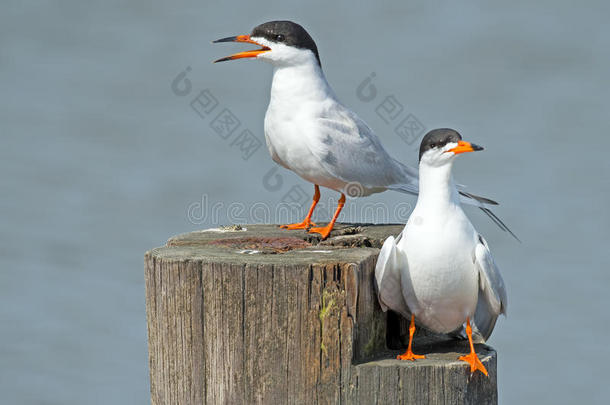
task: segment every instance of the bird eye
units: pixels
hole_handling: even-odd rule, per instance
[[[280,34],[278,34],[277,36],[276,34],[275,40],[279,42],[283,42],[285,39],[284,35]]]
[[[431,143],[430,146],[430,148],[435,148],[436,146],[436,144],[435,143]]]

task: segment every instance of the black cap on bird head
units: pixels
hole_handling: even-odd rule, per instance
[[[219,62],[243,58],[256,58],[258,55],[272,51],[271,47],[275,44],[281,44],[299,49],[311,50],[320,66],[320,58],[316,44],[307,31],[300,25],[291,21],[271,21],[259,25],[254,28],[250,35],[240,35],[223,38],[213,41],[214,43],[225,42],[244,42],[258,45],[262,47],[257,50],[242,52],[214,61]],[[260,42],[256,42],[257,37]],[[265,41],[265,44],[259,43]],[[261,38],[265,40],[261,41]]]
[[[250,36],[253,37],[262,37],[270,41],[280,43],[302,49],[308,49],[312,51],[320,64],[320,60],[318,50],[315,42],[306,30],[300,25],[294,22],[286,20],[272,21],[261,24],[254,28]]]
[[[425,152],[432,149],[441,148],[441,149],[451,142],[459,145],[451,149],[447,150],[447,152],[452,152],[456,154],[481,150],[484,148],[482,147],[468,142],[462,141],[461,135],[455,130],[449,128],[433,129],[427,133],[422,140],[419,151],[419,159],[420,161]]]

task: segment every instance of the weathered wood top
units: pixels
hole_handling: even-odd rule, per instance
[[[215,228],[187,233],[175,236],[169,239],[166,246],[153,249],[149,252],[152,256],[170,259],[183,259],[228,262],[242,262],[247,254],[247,262],[255,264],[268,263],[288,263],[292,264],[313,263],[324,263],[328,261],[359,261],[378,251],[370,248],[380,248],[388,235],[397,235],[405,225],[341,224],[337,224],[330,238],[322,242],[317,235],[309,234],[302,230],[290,230],[281,229],[276,225],[244,225],[240,227]],[[235,231],[229,228],[241,229]]]

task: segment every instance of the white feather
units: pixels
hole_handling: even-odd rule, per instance
[[[480,241],[475,248],[475,264],[479,273],[479,298],[475,315],[475,323],[482,336],[487,340],[491,334],[499,314],[507,314],[507,295],[503,279],[497,267],[485,240],[480,236]]]
[[[384,312],[390,309],[401,314],[406,318],[409,318],[411,314],[403,297],[402,290],[401,274],[406,263],[401,252],[396,249],[396,242],[393,236],[389,236],[384,243],[380,252],[376,265],[375,276],[378,293],[378,300]]]

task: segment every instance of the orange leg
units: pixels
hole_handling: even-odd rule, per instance
[[[337,219],[345,203],[345,195],[341,192],[341,196],[338,202],[338,205],[336,210],[331,221],[327,226],[321,227],[314,227],[308,230],[309,233],[319,233],[322,237],[323,240],[327,238],[332,230]]]
[[[470,320],[471,319],[467,318],[467,322],[466,331],[469,341],[470,347],[471,352],[467,355],[459,357],[459,359],[469,363],[470,365],[470,370],[473,374],[476,370],[480,371],[488,377],[488,373],[486,369],[479,359],[476,353],[473,345],[472,336],[472,329],[470,325]]]
[[[417,359],[423,359],[426,357],[423,355],[417,355],[412,352],[412,342],[415,330],[414,316],[412,313],[409,329],[409,342],[407,350],[404,354],[396,356],[398,360],[409,360],[413,361]]]
[[[320,198],[319,186],[315,184],[315,190],[312,204],[307,215],[303,221],[299,223],[290,224],[282,225],[279,227],[286,229],[292,230],[297,229],[307,229],[311,227],[317,225],[311,221],[311,217],[318,202]]]

